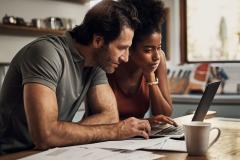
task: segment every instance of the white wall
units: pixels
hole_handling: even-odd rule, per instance
[[[170,61],[167,63],[171,64],[176,65],[180,63],[180,15],[179,0],[161,0],[165,3],[165,7],[169,8],[170,10],[170,46],[169,55],[170,53]]]
[[[23,17],[25,21],[29,21],[33,18],[46,18],[50,16],[56,17],[71,18],[75,20],[74,23],[79,24],[81,23],[85,14],[89,8],[89,3],[82,4],[78,3],[74,3],[65,1],[49,0],[0,0],[0,16],[1,20],[4,15],[6,14],[14,16]],[[13,57],[21,47],[22,47],[37,37],[29,36],[7,35],[0,34],[0,63],[5,63],[10,62]]]
[[[55,16],[75,19],[76,20],[75,24],[80,24],[83,18],[90,6],[89,2],[84,4],[67,2],[67,0],[0,0],[0,20],[5,14],[12,15],[22,17],[29,22],[33,18],[45,18],[51,16]],[[161,0],[166,4],[164,5],[170,9],[170,52],[169,50],[171,60],[167,63],[170,65],[178,65],[180,62],[180,17],[179,0]],[[10,62],[12,58],[19,49],[23,46],[31,41],[37,37],[24,36],[10,35],[5,34],[5,35],[0,34],[0,63],[4,63]]]
[[[33,18],[45,18],[51,16],[55,16],[76,19],[75,24],[80,24],[85,14],[90,6],[88,2],[83,5],[78,3],[73,3],[65,1],[49,0],[0,0],[0,18],[2,18],[5,14],[22,17],[27,21],[29,21]],[[179,41],[179,0],[163,0],[166,7],[170,8],[170,25],[171,29],[170,34],[170,49],[169,53],[171,54],[171,61],[168,63],[175,64],[179,64],[180,59],[179,56],[180,52]],[[10,62],[13,57],[21,47],[35,39],[37,37],[29,36],[7,35],[0,34],[0,63],[5,63]]]

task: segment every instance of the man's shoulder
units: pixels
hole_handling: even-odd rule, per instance
[[[51,47],[53,47],[57,49],[60,48],[62,48],[63,45],[67,45],[66,44],[64,40],[64,37],[60,36],[52,35],[47,35],[40,37],[35,40],[28,45],[45,48],[46,46],[46,48]]]
[[[46,35],[41,37],[40,37],[30,43],[24,47],[19,51],[19,54],[26,58],[26,57],[30,58],[39,57],[54,58],[54,59],[60,56],[60,57],[64,56],[66,51],[65,48],[67,44],[64,43],[64,37],[52,35]]]
[[[62,64],[65,53],[64,49],[61,48],[61,45],[58,45],[56,41],[59,41],[57,36],[42,36],[31,42],[25,46],[16,54],[11,63],[11,66],[21,67],[26,66],[33,66],[40,65],[45,66],[48,64],[52,66],[53,67],[61,68]]]

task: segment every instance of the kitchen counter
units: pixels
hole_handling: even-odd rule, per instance
[[[238,94],[228,94],[224,95],[215,95],[214,99],[212,104],[236,104],[240,105],[240,95]],[[202,95],[198,94],[200,95],[179,95],[176,94],[172,95],[173,104],[174,103],[183,104],[181,103],[188,104],[195,104],[199,102],[202,96]]]

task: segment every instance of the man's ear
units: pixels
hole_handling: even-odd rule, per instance
[[[98,35],[94,34],[93,37],[93,47],[95,48],[99,48],[103,47],[104,43],[104,39],[103,36]]]

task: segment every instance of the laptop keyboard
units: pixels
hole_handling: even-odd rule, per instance
[[[170,126],[166,128],[155,134],[156,135],[180,135],[184,133],[183,128],[183,126],[177,126],[179,127],[172,126]]]

